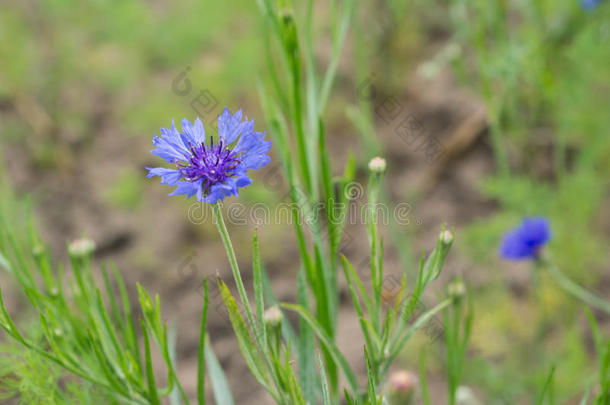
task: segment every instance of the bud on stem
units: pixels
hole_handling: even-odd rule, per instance
[[[265,326],[268,337],[268,341],[271,349],[279,353],[280,344],[281,340],[281,325],[283,318],[283,314],[277,306],[272,306],[265,311],[263,315],[263,322]]]
[[[409,405],[414,404],[418,385],[418,378],[411,372],[404,370],[400,370],[391,374],[388,381],[387,392],[387,400],[390,405]]]

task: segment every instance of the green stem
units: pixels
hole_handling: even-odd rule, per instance
[[[254,334],[255,341],[262,353],[264,353],[265,349],[261,340],[262,339],[261,335],[258,331],[257,325],[249,302],[239,269],[235,252],[226,227],[222,214],[221,203],[214,203],[212,206],[215,223],[228,256],[234,278],[242,304],[246,311],[246,313],[251,329]],[[269,359],[266,355],[261,355],[267,366],[271,370],[271,366]],[[281,391],[277,394],[268,388],[269,393],[275,398],[281,393]]]
[[[544,260],[545,267],[556,282],[568,293],[591,306],[610,314],[610,302],[607,301],[595,295],[571,280],[555,265],[548,260]]]
[[[221,203],[216,203],[212,204],[212,208],[214,217],[214,221],[219,233],[227,254],[233,275],[243,307],[245,308],[247,317],[253,331],[256,331],[256,325],[253,313],[250,307],[245,288],[241,277],[235,252],[226,227],[222,214]]]
[[[205,405],[205,336],[206,332],[205,332],[207,320],[207,314],[209,303],[209,299],[207,279],[204,276],[203,282],[204,296],[199,339],[198,346],[198,361],[197,384],[197,391],[198,405]]]
[[[379,259],[379,253],[378,221],[376,207],[378,199],[378,194],[380,178],[380,174],[372,174],[369,181],[369,203],[367,220],[369,228],[370,246],[370,267],[374,308],[374,312],[371,316],[375,331],[379,334],[381,330],[381,300],[383,276],[380,272]]]

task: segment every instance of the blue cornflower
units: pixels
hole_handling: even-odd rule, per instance
[[[532,259],[536,259],[540,250],[551,238],[550,223],[548,219],[543,217],[529,217],[524,219],[518,227],[505,233],[499,249],[499,253],[502,258],[510,260]]]
[[[229,196],[238,194],[238,189],[250,185],[251,181],[246,173],[248,169],[257,169],[269,163],[271,158],[267,154],[271,146],[271,141],[265,141],[265,133],[254,132],[254,121],[242,120],[241,110],[232,115],[226,107],[218,119],[219,138],[216,145],[211,135],[207,144],[205,138],[205,131],[201,121],[198,117],[193,124],[183,118],[180,133],[172,122],[171,129],[161,128],[161,137],[154,136],[153,143],[157,147],[150,152],[161,157],[174,166],[173,168],[150,168],[147,177],[161,176],[161,183],[177,187],[170,195],[186,194],[188,199],[195,194],[200,202],[215,203]]]
[[[591,10],[597,7],[602,0],[581,0],[581,7],[586,10]]]

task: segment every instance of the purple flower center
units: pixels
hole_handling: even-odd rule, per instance
[[[209,146],[202,142],[198,145],[192,145],[189,141],[189,148],[191,152],[191,156],[188,162],[184,161],[177,161],[173,162],[179,170],[183,180],[193,182],[203,179],[202,186],[205,192],[208,192],[211,186],[219,182],[223,182],[227,179],[235,175],[234,170],[241,162],[240,157],[241,153],[236,153],[228,147],[224,145],[222,139],[215,147],[212,135],[210,137],[210,144]]]

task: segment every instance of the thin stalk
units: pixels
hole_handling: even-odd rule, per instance
[[[234,249],[231,241],[222,215],[222,211],[220,203],[214,203],[212,206],[215,223],[228,256],[234,278],[242,304],[246,311],[246,315],[252,331],[254,333],[255,341],[259,348],[266,366],[271,370],[271,365],[262,342],[262,337],[258,330],[257,325],[247,295],[239,269]],[[276,394],[269,389],[268,392],[275,398]]]
[[[219,202],[212,204],[214,220],[227,254],[233,275],[238,291],[239,296],[246,311],[246,314],[252,330],[256,331],[256,325],[253,313],[250,307],[246,292],[238,265],[237,258],[224,221],[221,206]]]
[[[489,110],[489,132],[493,150],[498,170],[500,174],[503,178],[510,178],[510,167],[506,150],[503,142],[499,119],[499,114],[500,108],[497,107],[492,98],[491,93],[490,86],[487,80],[483,80],[484,93],[488,94],[487,103]]]
[[[543,260],[544,266],[552,277],[560,286],[563,290],[589,305],[610,314],[610,303],[587,290],[570,279],[553,263],[549,260]]]
[[[370,248],[370,265],[374,310],[372,315],[372,322],[375,330],[379,335],[380,329],[382,282],[382,274],[380,274],[379,261],[379,248],[378,225],[378,221],[376,209],[376,205],[378,200],[378,193],[380,178],[380,174],[372,174],[369,181],[369,204],[367,218],[369,228]]]
[[[198,405],[205,405],[205,331],[207,320],[207,314],[209,302],[207,278],[204,278],[203,282],[204,292],[203,307],[202,311],[200,332],[198,348],[198,361],[197,384],[197,391]]]

